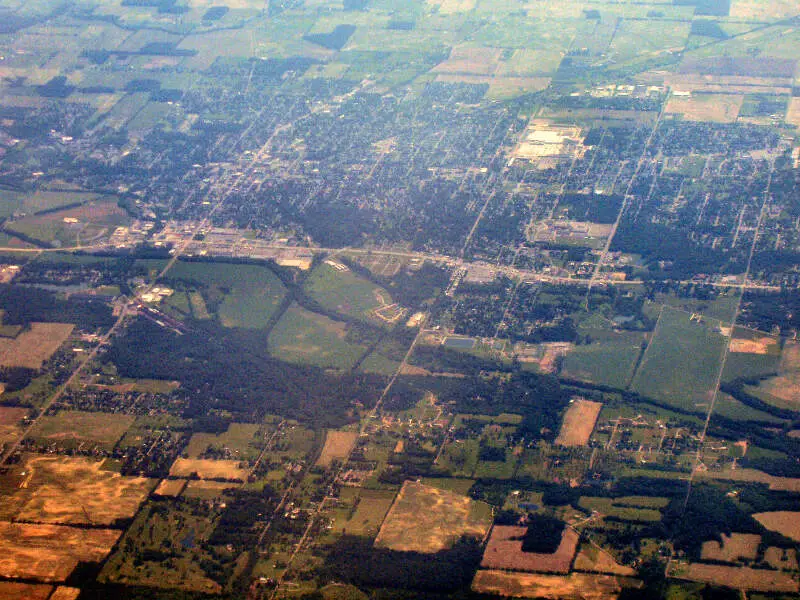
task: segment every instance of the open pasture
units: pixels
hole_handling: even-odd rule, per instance
[[[23,583],[7,581],[2,581],[0,584],[0,598],[7,600],[48,600],[51,596],[53,589],[51,585]]]
[[[796,580],[788,573],[762,569],[754,569],[749,567],[696,563],[691,564],[672,562],[667,574],[669,577],[727,587],[748,591],[776,592],[795,593],[800,589]]]
[[[578,532],[568,526],[564,528],[560,543],[555,552],[551,553],[526,552],[522,551],[522,539],[528,528],[517,526],[506,526],[494,525],[481,562],[481,568],[564,574],[568,573],[577,549],[579,538]]]
[[[568,378],[623,389],[631,379],[639,355],[641,351],[641,336],[637,336],[638,340],[626,335],[610,341],[575,346],[566,354],[561,364],[561,375]]]
[[[744,95],[716,94],[698,94],[687,96],[671,96],[665,108],[665,114],[680,115],[684,120],[721,123],[731,123],[736,121],[744,100]]]
[[[388,514],[375,541],[375,545],[397,551],[410,552],[433,553],[450,548],[461,536],[466,535],[484,538],[491,524],[491,508],[482,502],[476,502],[465,496],[406,480]]]
[[[153,487],[154,482],[148,478],[123,476],[118,473],[103,469],[103,462],[79,457],[32,456],[25,463],[24,477],[11,501],[21,507],[15,518],[20,520],[45,523],[92,525],[113,525],[116,520],[132,517]]]
[[[629,576],[633,576],[637,573],[633,568],[623,565],[617,562],[612,555],[597,546],[590,544],[584,544],[577,555],[573,567],[577,571],[584,571],[596,573],[603,573],[612,575]]]
[[[43,444],[54,444],[62,448],[93,447],[99,447],[108,450],[112,449],[134,422],[135,417],[129,415],[79,411],[62,410],[55,415],[47,415],[39,418],[28,437],[38,441]]]
[[[8,231],[15,232],[35,240],[44,245],[53,247],[68,246],[87,246],[98,242],[117,227],[125,225],[131,220],[128,214],[113,201],[101,200],[88,202],[80,206],[43,214],[24,217],[7,222],[5,226]]]
[[[266,327],[285,296],[286,290],[276,275],[267,267],[258,265],[213,263],[208,262],[179,261],[170,271],[166,280],[170,282],[178,280],[185,284],[201,288],[201,292],[190,292],[189,301],[194,318],[203,319],[210,317],[207,304],[210,298],[221,298],[218,303],[217,315],[221,323],[227,327],[262,328]]]
[[[0,366],[7,367],[20,367],[32,369],[40,369],[45,361],[64,343],[74,329],[74,325],[62,323],[31,323],[29,327],[13,338],[0,337]]]
[[[784,536],[796,541],[800,541],[800,512],[784,511],[769,512],[757,513],[751,516],[768,530],[777,532]]]
[[[20,407],[10,407],[2,406],[0,409],[0,445],[14,440],[22,433],[22,429],[20,425],[21,421],[29,414],[29,409]]]
[[[326,435],[325,442],[320,456],[316,463],[317,466],[326,467],[330,466],[334,460],[339,460],[344,459],[348,456],[358,437],[358,432],[354,431],[339,431],[329,430]]]
[[[436,66],[432,71],[436,73],[450,74],[493,75],[497,69],[502,50],[498,48],[474,47],[457,47],[452,50],[448,59]]]
[[[581,399],[576,399],[571,402],[564,416],[558,436],[555,441],[556,444],[567,447],[583,446],[587,445],[602,407],[602,403]]]
[[[230,423],[226,432],[217,434],[207,433],[194,433],[184,451],[189,459],[196,459],[207,453],[218,454],[229,454],[240,460],[256,458],[260,451],[257,441],[256,436],[260,429],[259,424],[237,423]]]
[[[668,500],[664,498],[644,499],[643,506],[634,498],[623,498],[615,499],[599,497],[581,497],[578,504],[583,508],[600,513],[600,515],[633,522],[657,522],[661,520],[662,516],[660,509],[667,505]],[[647,500],[662,500],[663,504],[654,506]]]
[[[719,321],[709,319],[692,319],[689,313],[664,307],[649,345],[633,380],[632,389],[638,393],[683,409],[698,412],[705,412],[713,396],[717,374],[727,340],[720,331]]]
[[[352,503],[342,518],[338,519],[334,522],[334,531],[342,534],[375,537],[376,536],[395,497],[395,491],[381,490],[358,489],[351,501]]]
[[[501,570],[478,570],[472,584],[472,590],[478,593],[508,597],[541,599],[546,600],[616,600],[624,587],[616,576],[574,573],[564,576],[509,572]],[[625,587],[637,587],[635,580]]]
[[[170,469],[170,477],[187,478],[212,479],[241,482],[246,480],[248,473],[247,469],[243,467],[241,461],[233,460],[193,459],[178,457]]]
[[[747,386],[746,390],[764,401],[779,408],[794,410],[800,410],[800,344],[792,341],[787,341],[784,346],[777,369],[777,375],[761,381],[757,386]]]
[[[754,560],[758,553],[758,548],[761,541],[761,536],[756,534],[733,533],[729,535],[723,533],[721,537],[721,541],[711,540],[702,543],[702,550],[701,559],[706,560],[724,562],[735,562],[742,559],[749,560]]]
[[[0,522],[0,576],[11,578],[30,579],[48,582],[58,582],[66,580],[79,562],[100,562],[106,557],[120,535],[120,531],[105,529],[87,529],[55,525]]]
[[[270,353],[280,359],[291,362],[343,369],[351,368],[366,349],[366,347],[346,341],[346,324],[307,310],[293,303],[286,311],[271,331],[268,340]]]
[[[327,260],[315,268],[305,283],[304,288],[306,292],[326,309],[362,321],[380,324],[386,322],[374,313],[377,309],[393,303],[390,294],[384,289],[357,275],[345,265],[334,260]]]

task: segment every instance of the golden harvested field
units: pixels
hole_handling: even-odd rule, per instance
[[[496,71],[502,51],[498,48],[483,48],[457,47],[452,49],[451,53],[448,59],[434,67],[433,72],[440,73],[455,73],[479,75],[491,75]]]
[[[183,492],[183,496],[189,498],[199,498],[209,500],[221,497],[225,491],[236,486],[229,482],[225,482],[202,480],[190,480]]]
[[[64,586],[60,586],[56,588],[53,594],[48,600],[76,600],[80,594],[81,590],[78,588]]]
[[[797,3],[793,0],[731,0],[730,17],[746,21],[770,21],[792,17],[797,14]]]
[[[786,342],[782,353],[778,376],[767,379],[761,382],[758,387],[759,390],[791,405],[800,405],[800,344],[793,342]]]
[[[201,479],[219,479],[242,482],[247,478],[248,473],[247,469],[243,468],[240,461],[230,460],[196,459],[191,459],[177,458],[170,471],[170,476],[175,477],[185,477],[190,478],[195,476]]]
[[[789,102],[787,109],[787,113],[785,118],[785,122],[791,125],[800,126],[800,97],[792,97]]]
[[[777,339],[769,336],[761,336],[754,339],[732,338],[730,345],[730,352],[739,353],[747,353],[765,355],[775,350],[778,343]]]
[[[23,432],[19,424],[24,417],[28,415],[29,409],[18,407],[0,407],[0,445],[14,440]]]
[[[478,570],[472,584],[472,590],[479,593],[509,597],[546,599],[551,600],[616,600],[623,588],[623,581],[615,576],[572,573],[567,576],[517,573],[495,570]],[[637,581],[624,581],[626,587],[638,587]]]
[[[53,443],[66,447],[75,447],[80,445],[99,446],[109,450],[119,441],[135,420],[135,416],[94,412],[62,410],[55,415],[51,415],[40,417],[28,436],[45,443]]]
[[[764,553],[764,559],[767,564],[774,568],[794,571],[798,570],[797,550],[791,548],[787,549],[772,546],[767,548]]]
[[[20,501],[21,509],[15,519],[44,523],[110,525],[118,519],[128,518],[133,516],[152,488],[154,481],[146,478],[122,476],[118,473],[101,469],[104,462],[80,457],[40,456],[29,458],[25,466],[25,477],[13,499]]]
[[[416,482],[406,481],[386,517],[374,545],[398,551],[432,553],[450,548],[461,536],[466,535],[483,538],[491,526],[491,508],[487,505],[456,493],[435,488]]]
[[[481,568],[564,574],[569,572],[572,560],[575,555],[579,539],[579,535],[574,529],[567,527],[563,531],[561,541],[555,552],[548,554],[522,551],[522,538],[527,531],[526,527],[497,525],[493,527],[492,532],[481,562]]]
[[[701,556],[702,560],[711,560],[725,562],[735,562],[740,559],[754,560],[758,553],[758,548],[761,541],[761,536],[756,534],[733,533],[730,536],[722,533],[722,542],[714,541],[707,541],[702,544],[702,551]]]
[[[574,563],[573,568],[578,571],[586,571],[596,573],[601,573],[624,576],[634,576],[636,573],[635,569],[618,563],[609,553],[596,546],[589,544],[584,544],[581,548]]]
[[[317,466],[328,467],[334,460],[346,458],[355,443],[358,436],[358,432],[327,431],[325,443],[320,456],[316,463]]]
[[[0,583],[0,598],[7,600],[48,600],[53,589],[51,585],[8,582],[4,581]]]
[[[105,558],[122,533],[118,530],[102,529],[87,529],[56,525],[0,522],[0,576],[9,578],[32,579],[48,582],[64,581],[80,562],[99,562]]]
[[[558,437],[554,440],[556,444],[567,447],[583,446],[587,444],[594,429],[596,421],[602,408],[602,403],[580,399],[576,399],[570,405],[564,416]]]
[[[795,541],[800,541],[800,512],[784,511],[778,511],[774,512],[767,512],[752,514],[753,518],[770,531],[775,531]]]
[[[744,100],[744,95],[714,94],[696,94],[689,97],[681,96],[671,96],[665,108],[665,114],[678,114],[688,121],[700,121],[724,123],[731,123],[736,120]]]
[[[727,469],[719,471],[711,471],[697,472],[696,477],[700,478],[717,479],[733,481],[738,481],[764,483],[768,485],[770,490],[800,492],[800,478],[790,478],[773,476],[759,470],[748,468],[742,468],[740,469]]]
[[[792,578],[791,574],[775,571],[742,567],[695,563],[691,564],[672,562],[667,576],[674,578],[723,586],[748,591],[779,592],[796,592],[800,589],[797,582]]]
[[[33,369],[39,369],[42,365],[61,345],[67,339],[74,328],[73,324],[51,323],[31,323],[29,329],[23,332],[15,338],[0,338],[0,366],[9,367],[21,367]]]
[[[182,493],[187,483],[187,479],[163,479],[153,493],[156,495],[168,497],[177,497]]]

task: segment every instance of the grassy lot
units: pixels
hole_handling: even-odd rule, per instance
[[[563,360],[561,371],[561,375],[568,378],[604,385],[620,389],[624,389],[631,380],[641,349],[642,334],[636,336],[626,336],[614,341],[596,343],[574,347]]]
[[[579,506],[588,510],[596,511],[604,516],[609,516],[627,521],[642,522],[656,522],[661,520],[662,515],[659,509],[664,507],[669,501],[665,498],[642,498],[634,497],[613,499],[601,497],[580,497]]]
[[[168,274],[167,281],[180,280],[186,284],[200,288],[203,292],[190,291],[184,309],[192,312],[196,319],[209,318],[209,304],[214,301],[218,318],[223,325],[228,327],[265,328],[285,296],[286,290],[275,274],[267,267],[255,265],[179,261]]]
[[[374,312],[376,308],[393,303],[390,294],[384,289],[360,277],[345,267],[341,270],[325,262],[316,267],[305,283],[305,291],[328,310],[366,322],[385,324]]]
[[[344,511],[335,521],[333,531],[340,534],[367,536],[372,537],[376,536],[385,517],[396,495],[394,491],[384,490],[354,489],[354,496],[348,499],[347,505],[343,507]]]
[[[125,225],[131,220],[128,214],[113,201],[100,200],[85,203],[81,206],[44,214],[28,216],[5,223],[8,230],[37,240],[43,244],[55,247],[81,245],[90,245],[98,241],[118,226]]]
[[[41,443],[48,444],[52,443],[64,448],[77,448],[80,444],[85,448],[86,444],[107,450],[111,450],[117,442],[134,422],[134,417],[128,415],[74,411],[60,411],[56,415],[40,417],[29,436]]]
[[[256,435],[261,428],[258,424],[230,423],[227,431],[219,434],[203,433],[197,433],[193,434],[184,452],[190,459],[198,458],[210,448],[215,452],[221,452],[227,449],[237,458],[244,459],[256,458],[260,451]]]
[[[295,304],[286,311],[270,333],[268,340],[270,352],[277,358],[287,361],[349,370],[366,350],[364,346],[353,344],[346,340],[346,325],[319,314],[308,311]]]
[[[654,336],[647,349],[633,381],[632,389],[640,394],[685,410],[704,412],[713,395],[723,350],[727,342],[719,330],[719,321],[706,319],[701,322],[692,321],[687,313],[665,307],[654,332]]]

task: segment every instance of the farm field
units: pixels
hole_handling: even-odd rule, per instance
[[[767,403],[782,409],[800,411],[800,361],[800,344],[787,340],[780,355],[780,361],[776,369],[778,375],[763,380],[757,385],[747,385],[745,390]]]
[[[706,583],[749,591],[775,592],[796,593],[800,589],[796,580],[788,573],[762,569],[754,569],[749,567],[696,563],[689,564],[673,562],[667,576],[674,578]]]
[[[53,586],[49,585],[39,584],[21,583],[8,581],[0,582],[0,596],[6,600],[48,600],[54,590]]]
[[[87,529],[56,525],[0,522],[0,576],[14,578],[39,580],[46,582],[64,582],[79,562],[100,562],[106,557],[122,533],[118,530],[102,529]]]
[[[724,123],[732,123],[737,119],[744,100],[744,95],[706,94],[696,94],[689,97],[672,96],[665,108],[665,113],[680,115],[684,120]]]
[[[316,463],[317,466],[325,467],[329,467],[333,461],[343,459],[347,457],[354,445],[358,437],[358,432],[354,431],[339,431],[329,430],[326,435],[325,442],[319,458]]]
[[[580,571],[632,577],[636,574],[635,569],[618,563],[610,554],[598,547],[590,544],[583,544],[580,549],[576,557],[573,567],[576,571]]]
[[[8,443],[9,441],[13,441],[23,432],[20,422],[30,413],[29,409],[20,407],[14,407],[0,406],[0,444]]]
[[[527,531],[527,527],[494,525],[481,562],[481,568],[548,573],[566,574],[569,570],[576,552],[580,534],[570,527],[564,527],[560,543],[554,553],[522,552],[522,538]]]
[[[175,460],[170,470],[170,477],[187,478],[196,477],[202,479],[218,479],[232,481],[245,481],[249,472],[242,465],[241,461],[235,460],[189,459],[180,457]]]
[[[386,290],[357,275],[343,264],[330,260],[322,263],[315,268],[304,284],[305,291],[326,309],[361,321],[388,326],[402,316],[389,309],[395,304],[390,295]]]
[[[346,325],[342,322],[335,321],[325,316],[311,312],[293,303],[286,311],[270,333],[268,340],[270,353],[280,359],[290,362],[342,369],[350,369],[367,348],[350,342],[346,339],[347,335]]]
[[[468,535],[483,538],[491,525],[491,511],[489,506],[483,503],[474,501],[465,496],[431,487],[416,482],[406,481],[390,509],[375,541],[376,546],[398,551],[409,552],[434,553],[448,548],[463,535]]]
[[[181,495],[187,484],[187,480],[183,479],[165,479],[161,481],[153,492],[154,496],[175,497]]]
[[[54,415],[47,415],[40,418],[29,434],[29,438],[44,444],[54,444],[66,448],[75,448],[79,446],[94,446],[108,450],[112,449],[134,422],[135,417],[128,415],[92,412],[63,410]]]
[[[657,522],[661,520],[662,516],[660,509],[666,507],[669,499],[663,498],[637,498],[631,497],[625,498],[581,497],[579,501],[580,506],[592,511],[596,511],[602,515],[622,520],[636,522]]]
[[[583,399],[576,399],[571,402],[564,416],[558,436],[555,441],[556,444],[567,447],[583,446],[587,445],[603,405],[599,402],[595,402]]]
[[[750,560],[754,560],[758,553],[759,544],[761,543],[761,536],[756,534],[731,533],[730,535],[722,534],[721,541],[712,540],[704,542],[702,546],[702,550],[701,559],[705,561],[735,562],[741,559]]]
[[[472,584],[472,590],[479,593],[498,595],[506,597],[516,597],[549,600],[616,600],[623,588],[622,580],[614,576],[574,573],[565,576],[509,572],[501,570],[478,570]],[[636,580],[628,581],[626,587],[640,587]]]
[[[197,433],[193,434],[183,452],[190,459],[199,459],[203,454],[224,455],[233,455],[236,459],[243,460],[256,458],[260,451],[256,438],[261,426],[257,424],[241,423],[230,423],[226,432],[217,434],[205,433]]]
[[[14,519],[44,523],[84,525],[113,525],[117,520],[132,517],[155,484],[153,480],[141,477],[129,477],[103,469],[103,462],[81,457],[29,456],[24,464],[24,472],[17,490],[4,508],[15,510]]]
[[[0,366],[9,367],[21,367],[31,369],[40,369],[42,365],[67,339],[74,329],[74,325],[61,323],[31,323],[29,328],[20,333],[15,338],[0,337]]]
[[[688,313],[664,307],[649,345],[633,380],[632,389],[638,393],[681,409],[696,412],[704,412],[712,398],[719,366],[727,340],[720,331],[718,321],[707,319],[702,322],[691,320]]]
[[[616,341],[595,343],[573,347],[563,358],[560,375],[567,378],[623,389],[631,380],[637,359],[641,351],[641,340],[635,342],[631,340],[620,340]]]
[[[194,291],[189,292],[189,301],[193,315],[198,319],[202,320],[210,317],[208,306],[213,298],[219,320],[225,327],[238,327],[260,329],[267,326],[283,300],[287,291],[276,275],[266,266],[240,264],[230,264],[195,261],[179,261],[168,274],[166,282],[181,281],[185,285],[200,287],[200,292]]]
[[[24,217],[6,223],[5,227],[9,232],[22,234],[48,247],[75,246],[89,246],[101,240],[117,227],[127,225],[130,221],[128,214],[113,201],[102,200],[89,202],[80,206],[44,214]]]
[[[343,513],[341,518],[337,518],[334,524],[334,531],[342,534],[375,537],[380,529],[386,515],[394,500],[396,493],[390,490],[377,490],[361,489],[354,492],[350,501],[355,508],[350,507]]]
[[[800,541],[800,512],[782,511],[758,513],[751,516],[767,529],[771,531],[775,531],[795,541]]]

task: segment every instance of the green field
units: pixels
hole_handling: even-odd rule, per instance
[[[604,385],[620,389],[624,389],[630,381],[638,358],[641,351],[641,339],[621,339],[617,341],[596,343],[586,345],[576,346],[563,360],[560,374],[565,377],[582,381]]]
[[[309,295],[326,309],[362,321],[380,324],[386,323],[375,314],[374,309],[393,303],[390,294],[384,289],[357,275],[347,268],[343,270],[335,268],[327,263],[323,263],[315,268],[305,283],[304,289]]]
[[[712,398],[723,352],[728,340],[719,332],[719,321],[706,319],[701,322],[692,321],[688,313],[664,307],[653,337],[634,378],[632,388],[637,393],[674,406],[680,409],[696,412],[705,412]]]
[[[256,436],[260,428],[259,424],[231,423],[228,427],[227,431],[219,434],[203,433],[194,433],[183,453],[190,458],[198,458],[211,447],[211,452],[219,452],[227,449],[233,454],[233,458],[249,459],[257,457],[260,451]]]
[[[171,281],[181,280],[185,285],[200,287],[201,293],[190,292],[185,308],[187,312],[191,310],[194,317],[200,319],[210,318],[208,304],[212,303],[216,304],[216,313],[221,323],[227,327],[238,327],[258,329],[266,327],[285,296],[286,290],[275,274],[267,267],[257,265],[178,261],[167,275],[166,280]]]
[[[661,520],[662,515],[660,509],[664,508],[669,502],[668,498],[634,497],[613,498],[597,497],[581,497],[578,504],[585,509],[599,512],[604,516],[609,516],[627,521],[642,522],[656,522]]]
[[[347,502],[336,514],[333,531],[340,534],[375,537],[396,495],[394,491],[344,488],[341,499]],[[352,495],[344,493],[353,491]]]
[[[282,360],[325,367],[344,369],[350,369],[367,348],[363,346],[351,343],[346,340],[346,325],[322,315],[311,312],[294,303],[283,315],[271,331],[268,340],[270,353]]]

